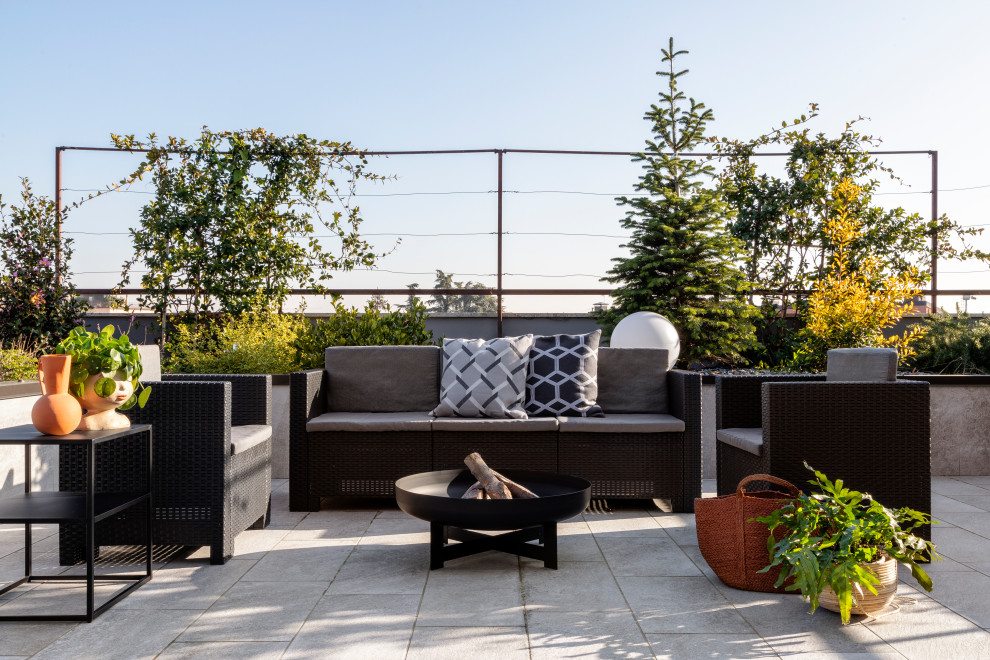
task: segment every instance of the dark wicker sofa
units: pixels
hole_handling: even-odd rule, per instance
[[[271,419],[271,375],[160,375],[156,355],[142,350],[146,377],[163,379],[144,381],[153,390],[145,408],[134,407],[126,413],[133,423],[150,423],[153,435],[153,542],[158,545],[210,546],[210,563],[223,564],[232,556],[235,536],[246,529],[264,528],[270,519],[272,434]],[[140,542],[144,521],[137,512],[109,518],[96,526],[97,545],[126,545]],[[97,463],[104,472],[96,476],[99,489],[126,491],[128,482],[141,476],[119,468],[121,461],[98,456]],[[64,447],[59,457],[60,490],[78,490],[85,479],[73,447]],[[59,556],[63,564],[77,562],[82,556],[82,529],[77,525],[62,525]]]
[[[701,492],[701,375],[667,368],[667,351],[658,349],[600,349],[598,359],[598,401],[606,414],[605,418],[533,417],[525,420],[484,418],[432,417],[428,414],[439,402],[441,357],[438,346],[384,346],[380,347],[337,347],[326,349],[326,368],[293,373],[290,382],[290,510],[318,510],[324,497],[394,497],[394,480],[411,473],[463,467],[463,457],[476,450],[496,469],[518,468],[555,471],[580,476],[592,481],[592,496],[616,498],[669,498],[676,511],[690,511]]]

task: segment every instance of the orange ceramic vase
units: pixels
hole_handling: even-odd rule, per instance
[[[78,400],[68,393],[72,358],[68,355],[44,355],[39,358],[39,378],[41,385],[42,395],[32,408],[32,423],[41,432],[52,435],[64,435],[76,429],[82,417],[82,409]]]

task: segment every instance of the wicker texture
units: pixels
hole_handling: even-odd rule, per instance
[[[716,442],[718,495],[728,494],[747,475],[766,472],[802,487],[813,475],[802,466],[805,461],[832,479],[842,479],[847,487],[871,494],[876,500],[891,508],[908,507],[931,514],[931,471],[930,408],[928,384],[908,381],[884,382],[821,382],[819,378],[787,381],[788,377],[719,376],[716,380],[718,429],[736,427],[752,421],[752,413],[742,412],[740,401],[747,406],[759,400],[763,433],[762,456],[756,455]],[[930,525],[914,531],[917,535],[930,540]]]
[[[134,423],[151,423],[154,435],[153,478],[153,539],[156,544],[173,545],[210,546],[211,563],[222,564],[233,555],[234,536],[251,526],[264,527],[269,519],[271,484],[271,439],[244,452],[231,456],[230,432],[234,391],[257,407],[238,405],[239,423],[270,424],[271,377],[267,375],[211,375],[209,382],[201,377],[188,381],[173,376],[169,380],[145,383],[154,390],[144,409],[136,407],[126,412]],[[98,545],[132,544],[137,530],[116,520],[98,529]],[[67,481],[60,480],[60,488],[71,491],[78,482],[72,471],[76,462],[68,455],[66,460],[60,460],[60,477],[64,466]],[[128,477],[118,463],[116,479],[124,482]]]
[[[800,493],[793,484],[767,474],[756,474],[741,481],[734,493],[713,498],[698,499],[695,504],[696,526],[699,549],[705,560],[722,582],[731,587],[752,591],[784,593],[785,585],[774,587],[781,571],[779,567],[764,573],[758,572],[771,563],[767,543],[769,532],[766,524],[751,519],[765,516],[789,502]],[[755,482],[768,482],[784,488],[787,492],[771,491],[751,491],[743,487]],[[783,537],[784,528],[780,527],[774,532],[778,540]]]
[[[433,469],[439,470],[452,469],[465,469],[464,458],[473,452],[478,452],[493,469],[523,469],[554,472],[558,471],[557,431],[512,432],[448,431],[433,431]]]

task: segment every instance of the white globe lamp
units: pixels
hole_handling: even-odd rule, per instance
[[[622,319],[613,330],[610,341],[610,346],[620,348],[662,348],[668,350],[668,369],[673,368],[679,356],[680,348],[679,336],[674,326],[668,319],[661,315],[653,312],[641,311],[632,314]]]

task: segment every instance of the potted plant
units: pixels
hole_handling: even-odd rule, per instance
[[[69,393],[76,397],[86,411],[78,428],[82,430],[95,430],[130,426],[128,418],[119,414],[117,410],[126,410],[136,405],[144,407],[152,388],[143,387],[138,380],[142,372],[140,353],[136,345],[131,344],[126,334],[114,338],[114,326],[108,325],[98,333],[89,332],[83,327],[76,327],[55,348],[55,354],[71,355],[72,361],[69,383]]]
[[[767,516],[755,519],[768,525],[771,536],[767,539],[771,562],[763,571],[779,566],[781,570],[776,587],[793,579],[787,590],[800,590],[803,598],[810,601],[812,613],[819,605],[839,613],[843,624],[849,623],[851,613],[873,615],[889,605],[896,592],[897,562],[910,566],[913,577],[927,591],[932,591],[932,580],[917,562],[940,559],[933,544],[912,534],[912,530],[931,522],[928,515],[909,508],[894,511],[885,507],[866,494],[844,488],[842,480],[832,481],[806,464],[816,477],[808,482],[821,491],[808,495],[804,494]],[[779,526],[784,528],[784,535],[778,542],[772,534]]]

